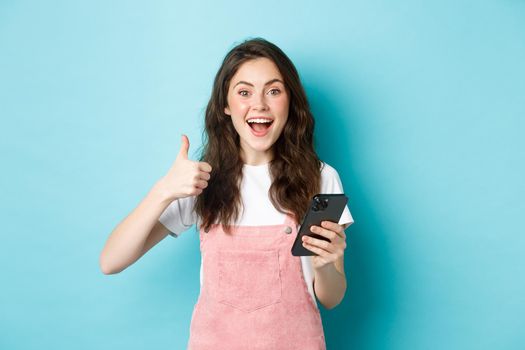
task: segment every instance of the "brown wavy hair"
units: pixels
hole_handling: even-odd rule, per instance
[[[231,223],[237,221],[242,204],[240,196],[240,185],[242,178],[243,162],[240,155],[240,138],[233,125],[231,118],[223,112],[227,104],[227,96],[231,79],[243,63],[258,58],[267,58],[273,61],[282,75],[289,97],[289,113],[287,121],[281,134],[272,147],[274,156],[269,165],[272,182],[269,192],[271,202],[279,212],[292,214],[297,222],[302,219],[309,205],[312,196],[320,192],[321,162],[313,146],[314,121],[305,92],[296,69],[292,62],[278,46],[262,38],[253,38],[240,43],[227,53],[215,77],[211,94],[205,113],[205,127],[203,131],[203,144],[200,160],[209,163],[212,167],[211,177],[206,188],[196,199],[195,210],[202,219],[202,228],[207,232],[214,223],[221,223],[226,233],[231,233]]]

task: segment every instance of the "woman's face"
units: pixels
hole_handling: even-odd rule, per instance
[[[273,158],[273,145],[279,137],[288,119],[289,103],[289,97],[282,77],[276,65],[268,58],[258,58],[245,62],[240,66],[230,83],[227,96],[227,106],[223,111],[231,117],[235,129],[240,136],[241,154],[244,164],[257,165],[270,162]]]

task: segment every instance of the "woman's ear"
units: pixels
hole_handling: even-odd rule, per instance
[[[227,105],[224,109],[224,113],[227,115],[230,115],[231,117],[231,112],[228,106]]]

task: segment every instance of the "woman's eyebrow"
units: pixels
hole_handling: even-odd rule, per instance
[[[284,82],[277,78],[270,80],[264,84],[266,85],[264,86],[271,84],[275,82],[279,82],[283,84],[284,86]],[[234,86],[234,87],[240,84],[245,84],[253,87],[254,85],[251,83],[244,81],[238,81]]]

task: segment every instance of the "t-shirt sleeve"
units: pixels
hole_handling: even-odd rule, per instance
[[[336,169],[325,163],[321,172],[322,181],[321,182],[321,193],[332,194],[337,194],[344,193],[342,182]],[[344,225],[346,228],[355,222],[350,211],[348,205],[346,205],[339,221],[339,225]]]
[[[175,200],[169,204],[169,205],[159,217],[159,221],[170,231],[169,234],[173,237],[178,237],[183,232],[189,229],[192,225],[196,223],[196,215],[194,208],[195,196],[191,196]]]

